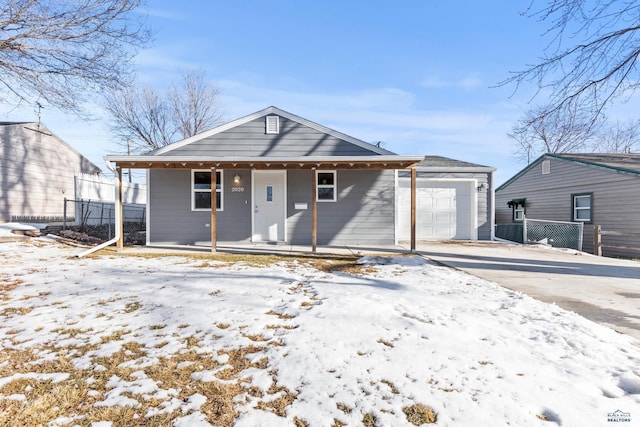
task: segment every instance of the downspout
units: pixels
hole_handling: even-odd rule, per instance
[[[113,172],[115,176],[116,184],[117,188],[114,187],[115,209],[115,233],[113,238],[96,246],[90,248],[76,255],[76,257],[80,258],[100,250],[106,247],[114,244],[118,242],[121,232],[120,233],[121,223],[120,215],[121,211],[121,201],[119,196],[120,192],[119,190],[121,185],[121,177],[118,173],[117,169],[112,168],[108,161],[106,162],[107,168]]]

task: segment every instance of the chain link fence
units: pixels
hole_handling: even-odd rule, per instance
[[[549,221],[544,220],[530,219],[525,217],[522,223],[506,224],[500,224],[496,225],[495,237],[520,243],[535,243],[544,244],[559,248],[568,248],[582,251],[583,239],[583,223],[573,222]]]
[[[115,203],[78,199],[80,200],[65,199],[62,229],[84,234],[98,240],[106,241],[115,237],[116,227]],[[144,244],[146,227],[146,206],[135,204],[123,204],[123,231],[125,239],[125,244]]]

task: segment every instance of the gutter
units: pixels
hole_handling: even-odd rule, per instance
[[[81,258],[85,256],[93,253],[118,242],[121,232],[121,220],[120,216],[121,208],[121,202],[120,198],[115,195],[120,193],[118,191],[114,191],[115,205],[115,237],[111,239],[96,246],[90,248],[76,255],[77,258]],[[111,167],[106,161],[108,169],[112,171],[116,177],[116,180],[118,187],[121,185],[121,179],[118,179],[119,177],[116,170]],[[114,190],[120,190],[118,189],[114,188]]]

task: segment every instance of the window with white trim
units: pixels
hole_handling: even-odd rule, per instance
[[[517,222],[523,221],[526,213],[526,198],[522,198],[520,199],[514,199],[510,200],[507,204],[512,210],[512,221]]]
[[[516,221],[523,221],[525,213],[525,211],[524,207],[517,207],[519,208],[515,208],[513,212],[513,220]]]
[[[205,211],[211,209],[212,192],[211,189],[211,170],[192,170],[192,211]],[[223,176],[222,171],[218,170],[216,172],[216,187],[215,191],[216,197],[216,211],[223,211],[223,187],[222,182]]]
[[[589,223],[592,222],[592,204],[593,200],[592,193],[586,193],[582,194],[572,194],[572,221],[579,222],[585,222]]]
[[[316,179],[317,185],[316,196],[316,200],[320,202],[335,202],[337,199],[337,182],[336,177],[337,175],[336,171],[316,171]]]

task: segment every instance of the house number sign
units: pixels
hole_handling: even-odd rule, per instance
[[[244,192],[244,187],[232,187],[231,191],[234,192]]]

